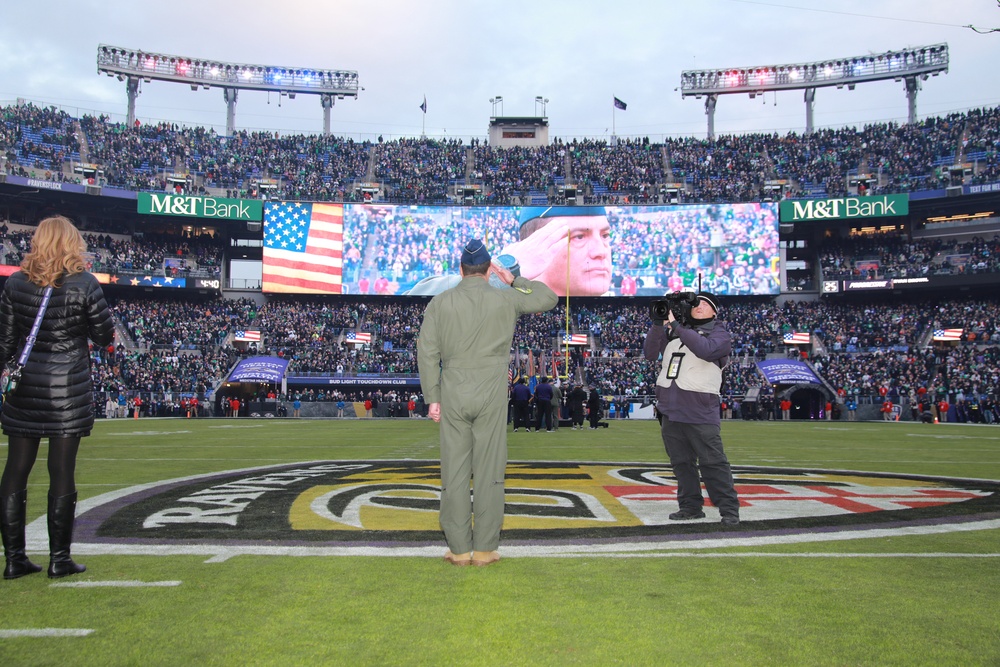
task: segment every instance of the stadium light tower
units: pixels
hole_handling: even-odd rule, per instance
[[[140,80],[148,83],[154,80],[187,84],[193,90],[214,88],[222,88],[227,106],[227,136],[235,132],[235,107],[239,90],[275,92],[294,100],[296,94],[319,94],[323,113],[324,135],[330,135],[330,112],[336,99],[357,98],[359,89],[358,75],[356,71],[234,63],[150,52],[101,44],[97,47],[97,71],[126,82],[128,101],[128,125],[135,124],[135,101],[140,92]]]
[[[708,138],[714,138],[714,114],[719,95],[745,93],[753,98],[768,91],[803,90],[806,107],[806,134],[813,133],[813,111],[816,88],[834,86],[854,91],[856,84],[891,79],[904,82],[908,105],[908,123],[916,122],[916,97],[923,81],[948,71],[949,57],[947,44],[938,44],[876,54],[841,58],[815,62],[705,70],[682,70],[680,89],[683,97],[706,98],[705,107],[708,118]]]

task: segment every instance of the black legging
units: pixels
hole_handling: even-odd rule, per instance
[[[0,495],[5,497],[23,490],[27,487],[28,478],[37,457],[40,444],[40,438],[13,435],[8,437],[8,456],[0,484]],[[47,464],[50,482],[49,493],[56,498],[75,493],[75,467],[80,438],[74,437],[50,437]]]

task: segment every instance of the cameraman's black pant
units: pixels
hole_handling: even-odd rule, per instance
[[[677,499],[681,510],[699,511],[703,507],[704,501],[701,491],[701,480],[705,484],[709,497],[722,516],[739,516],[739,504],[729,463],[723,448],[719,426],[711,424],[691,424],[669,421],[665,415],[661,418],[661,435],[677,481]]]

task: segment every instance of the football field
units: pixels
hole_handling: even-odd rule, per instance
[[[671,525],[662,518],[676,507],[656,422],[634,420],[612,421],[608,429],[509,434],[508,513],[499,563],[486,568],[453,568],[440,559],[447,547],[437,532],[434,487],[439,431],[429,420],[102,420],[82,446],[76,473],[80,497],[74,558],[89,568],[83,575],[53,581],[40,574],[0,583],[0,664],[9,665],[997,665],[1000,661],[1000,428],[970,425],[821,422],[725,422],[722,433],[741,495],[743,524],[723,532],[714,509],[697,525]],[[43,449],[29,484],[29,554],[41,565],[47,562],[43,520],[47,485]]]

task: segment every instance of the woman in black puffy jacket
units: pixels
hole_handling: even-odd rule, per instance
[[[78,230],[67,218],[59,216],[43,219],[33,236],[30,253],[25,256],[20,269],[8,278],[0,295],[0,362],[19,357],[41,306],[47,285],[54,288],[17,388],[6,399],[0,413],[0,426],[8,439],[8,457],[0,485],[0,513],[5,560],[4,579],[12,579],[42,570],[28,560],[25,550],[26,489],[28,477],[37,456],[41,438],[48,438],[48,469],[50,480],[47,517],[50,548],[49,577],[55,578],[83,572],[85,567],[71,561],[70,552],[76,504],[75,465],[81,438],[90,434],[94,421],[88,338],[101,347],[111,344],[114,336],[113,322],[101,288],[95,277],[86,271],[83,255],[87,247]]]

